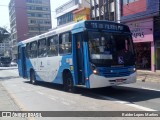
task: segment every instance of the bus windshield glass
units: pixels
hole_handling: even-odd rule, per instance
[[[96,65],[97,66],[109,66],[107,67],[123,65],[124,66],[130,66],[135,64],[135,52],[134,52],[132,39],[130,34],[111,33],[103,32],[97,32],[89,31],[88,33],[89,43],[90,61],[92,63]]]

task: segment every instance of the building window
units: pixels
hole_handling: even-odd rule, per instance
[[[50,9],[51,8],[47,6],[43,6],[33,5],[32,6],[28,5],[27,8],[27,10],[32,10],[45,11],[49,11]]]
[[[49,0],[26,0],[27,3],[31,3],[42,4],[49,4]]]
[[[139,0],[123,0],[123,5],[124,5],[134,2]]]
[[[29,3],[33,3],[42,4],[42,0],[26,0],[28,4]]]
[[[62,25],[73,21],[73,15],[71,11],[70,13],[68,13],[57,18],[57,23],[58,25]]]
[[[28,17],[37,17],[46,18],[50,18],[50,14],[38,13],[33,12],[35,13],[33,13],[29,12],[31,13],[27,13]]]

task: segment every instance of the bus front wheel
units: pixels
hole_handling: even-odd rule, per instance
[[[37,82],[36,81],[35,72],[33,71],[31,71],[30,76],[30,83],[35,85]]]
[[[69,72],[65,73],[63,75],[63,82],[64,90],[68,92],[75,92],[76,91],[74,86],[72,74]]]

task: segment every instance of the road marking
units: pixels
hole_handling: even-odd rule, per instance
[[[55,101],[57,99],[53,98],[49,98]]]
[[[60,98],[52,95],[49,95],[46,97],[51,98],[58,99]]]
[[[69,107],[70,104],[66,102],[62,101],[61,103],[65,104],[63,105],[68,105]]]
[[[29,89],[26,89],[25,87],[21,87],[23,90],[28,92],[32,90]]]
[[[59,98],[51,95],[46,96],[50,99],[54,100],[54,101],[58,99]]]
[[[160,90],[149,88],[145,87],[141,87],[142,89],[149,90],[156,91],[160,92]]]
[[[39,94],[44,95],[44,93],[39,91],[35,91]]]
[[[110,100],[118,103],[124,104],[128,106],[129,106],[140,109],[146,111],[158,111],[150,108],[149,108],[138,105],[135,104],[130,102],[118,100],[118,99],[113,98],[101,95],[97,95],[100,97],[104,99]]]

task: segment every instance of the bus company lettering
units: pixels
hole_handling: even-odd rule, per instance
[[[97,29],[105,29],[109,30],[122,31],[124,30],[124,26],[121,25],[111,24],[97,23],[91,23],[91,27]]]
[[[122,31],[123,30],[123,26],[118,25],[106,24],[105,25],[105,29],[111,30]]]

